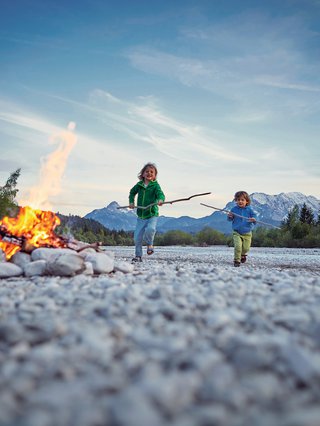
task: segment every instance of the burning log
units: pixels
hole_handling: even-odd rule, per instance
[[[100,247],[104,244],[101,242],[97,242],[89,244],[79,241],[73,239],[71,240],[64,237],[60,237],[65,240],[66,244],[66,247],[76,251],[76,252],[80,252],[88,248],[92,248],[96,250],[95,251],[99,252],[104,251],[99,248]]]
[[[80,252],[88,248],[94,248],[96,252],[100,252],[104,251],[99,248],[100,247],[103,245],[102,242],[97,242],[90,244],[86,244],[84,245],[80,248],[75,251]]]
[[[20,237],[13,235],[10,233],[6,231],[5,227],[1,226],[0,227],[0,241],[6,243],[11,244],[22,247],[25,240],[25,237]]]

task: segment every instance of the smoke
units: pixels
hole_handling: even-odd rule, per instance
[[[46,210],[52,210],[52,206],[49,201],[50,197],[57,195],[61,192],[62,179],[66,166],[68,158],[73,148],[77,141],[77,137],[73,132],[76,126],[75,122],[69,122],[66,130],[64,130],[50,138],[50,143],[58,144],[57,149],[42,160],[38,185],[31,188],[28,198],[26,200],[20,201],[20,205],[25,206],[27,205],[35,209]]]

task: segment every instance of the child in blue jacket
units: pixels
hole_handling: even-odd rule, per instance
[[[250,206],[251,202],[250,198],[247,192],[243,191],[237,191],[234,196],[234,200],[237,205],[233,207],[228,214],[228,220],[232,222],[234,249],[234,266],[239,267],[241,263],[246,263],[247,254],[250,250],[252,237],[252,230],[256,222],[256,214]]]

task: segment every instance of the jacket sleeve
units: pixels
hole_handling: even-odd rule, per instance
[[[158,183],[156,190],[156,198],[158,202],[160,200],[165,201],[165,196],[159,184]]]
[[[227,215],[227,220],[231,222],[234,220],[234,217],[232,218],[228,216]],[[231,208],[230,212],[233,213],[234,213],[234,208],[235,207]]]
[[[132,187],[129,193],[129,204],[135,203],[134,202],[135,195],[139,192],[138,191],[139,187],[137,183],[136,185],[133,186],[135,187]]]
[[[257,214],[250,206],[250,217],[253,218],[257,219]],[[255,225],[256,223],[254,222],[253,224]]]

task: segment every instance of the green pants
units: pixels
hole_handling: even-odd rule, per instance
[[[237,233],[239,232],[233,231],[234,252],[234,260],[240,262],[241,258],[241,255],[246,255],[249,251],[251,246],[252,234],[252,233],[241,234]]]

